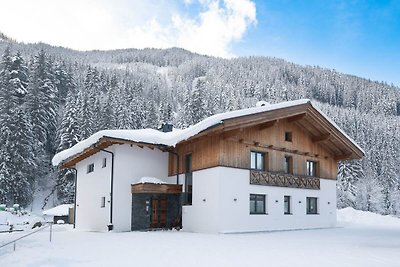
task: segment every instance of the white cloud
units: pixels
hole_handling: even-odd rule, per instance
[[[250,26],[256,24],[256,6],[251,0],[185,0],[183,4],[172,1],[118,0],[111,1],[103,0],[70,0],[66,1],[44,0],[33,1],[29,0],[0,0],[0,5],[4,11],[0,17],[0,30],[13,38],[27,42],[36,42],[41,41],[55,45],[60,45],[82,50],[95,49],[138,48],[153,47],[157,48],[180,47],[203,54],[225,57],[233,56],[231,45],[242,39]],[[196,14],[188,15],[187,10],[196,5],[200,5],[200,11]],[[185,9],[179,7],[184,4]]]

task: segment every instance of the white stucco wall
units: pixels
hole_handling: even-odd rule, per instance
[[[321,179],[321,190],[315,190],[255,185],[249,185],[249,170],[221,167],[217,167],[209,169],[193,172],[193,205],[183,207],[183,230],[188,231],[217,233],[240,232],[317,228],[332,227],[336,225],[336,181],[332,180]],[[266,194],[266,215],[249,215],[249,195],[253,194]],[[319,215],[306,215],[306,197],[317,197]],[[283,208],[283,201],[284,195],[291,195],[291,201],[292,215],[284,215]]]
[[[168,169],[168,154],[157,149],[142,148],[125,144],[112,146],[106,149],[114,153],[114,184],[113,207],[113,223],[115,231],[130,231],[131,227],[131,205],[132,201],[131,188],[131,184],[137,182],[141,177],[146,176],[156,177],[166,182]],[[105,152],[100,152],[82,161],[77,164],[78,173],[76,229],[99,231],[106,231],[109,222],[110,200],[111,155]],[[95,171],[88,174],[86,173],[87,165],[91,163],[95,163]],[[102,196],[106,196],[106,207],[100,209],[101,199]],[[101,168],[103,157],[107,157],[107,168]]]
[[[110,183],[111,161],[111,156],[104,152],[100,152],[80,162],[76,165],[77,173],[77,192],[76,215],[76,229],[94,231],[106,231],[109,220],[110,200]],[[94,172],[87,173],[87,166],[92,163],[94,163]],[[105,207],[101,209],[101,198],[106,197]],[[107,158],[107,166],[102,169],[102,162],[103,158]]]
[[[132,202],[131,185],[137,182],[142,177],[147,176],[159,178],[161,180],[165,181],[168,176],[168,153],[156,149],[152,150],[146,147],[140,148],[136,146],[124,145],[115,146],[115,173],[114,196],[114,229],[117,231],[131,231],[131,214]]]
[[[183,229],[186,231],[216,233],[243,232],[329,227],[336,226],[336,181],[332,180],[321,179],[321,190],[313,190],[255,185],[249,185],[249,170],[224,167],[217,167],[193,172],[193,206],[184,206],[182,211]],[[115,152],[114,195],[113,223],[115,231],[131,231],[131,184],[137,182],[142,176],[149,176],[156,177],[172,184],[176,184],[176,176],[167,177],[168,167],[168,154],[156,149],[143,148],[127,145],[115,145],[106,149]],[[110,194],[111,154],[99,152],[77,164],[78,176],[76,223],[77,229],[96,231],[106,231],[109,222]],[[249,215],[249,195],[253,194],[266,194],[266,215]],[[319,215],[306,215],[306,197],[318,197]],[[283,195],[291,195],[292,215],[284,215],[283,210]],[[87,174],[87,166],[91,163],[95,163],[95,171]],[[106,197],[106,207],[100,208],[101,197]],[[107,167],[102,168],[102,159],[107,157]],[[184,175],[180,175],[180,184],[184,184]]]

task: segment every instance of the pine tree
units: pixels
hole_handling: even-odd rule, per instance
[[[160,123],[172,123],[173,119],[173,112],[172,107],[169,101],[163,102],[165,101],[161,101],[159,111],[160,116],[159,119]]]
[[[78,109],[76,105],[76,101],[73,94],[73,91],[69,91],[67,97],[63,116],[60,127],[58,131],[59,138],[59,142],[57,150],[59,152],[69,148],[76,144],[80,140],[79,136],[78,119],[77,117],[78,113]],[[73,170],[69,169],[63,169],[58,172],[56,184],[57,194],[58,198],[61,203],[72,203],[74,199],[74,184],[75,174]]]
[[[349,206],[354,207],[355,197],[355,186],[359,180],[363,177],[362,168],[360,161],[346,161],[344,162],[339,162],[338,166],[337,189],[337,206],[340,208],[348,207]]]
[[[31,72],[29,87],[28,99],[27,103],[34,134],[34,139],[36,140],[36,144],[34,148],[36,152],[36,155],[53,152],[54,145],[50,137],[56,132],[56,111],[58,107],[56,96],[56,88],[52,82],[53,78],[50,71],[50,67],[44,50],[41,50],[38,55],[35,56]]]
[[[93,128],[94,130],[93,112],[92,108],[90,105],[89,100],[87,94],[87,93],[88,92],[80,90],[78,94],[78,99],[77,103],[78,111],[78,117],[77,119],[79,127],[79,135],[82,139],[86,139],[87,138],[94,133]]]
[[[33,137],[28,119],[26,114],[25,105],[27,70],[19,51],[15,56],[11,56],[9,49],[5,50],[0,66],[0,109],[1,115],[0,119],[2,144],[0,146],[0,154],[1,158],[0,169],[0,188],[2,188],[0,197],[1,201],[9,204],[18,203],[25,206],[31,200],[32,194],[32,186],[34,182],[34,176],[31,170],[35,168],[34,156],[32,150]]]

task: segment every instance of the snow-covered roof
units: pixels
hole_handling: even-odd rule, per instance
[[[166,184],[165,182],[157,178],[153,177],[144,177],[140,178],[138,182],[134,183],[137,184],[142,184],[146,183],[157,184]]]
[[[86,149],[96,144],[101,138],[106,137],[126,140],[135,142],[152,144],[169,146],[173,146],[182,141],[186,140],[211,127],[221,123],[225,120],[243,116],[281,109],[306,104],[312,104],[309,99],[301,99],[299,100],[283,102],[275,104],[271,104],[233,111],[213,115],[205,119],[194,125],[182,130],[175,130],[172,132],[163,132],[152,129],[128,130],[103,130],[96,133],[84,140],[76,144],[70,148],[60,152],[53,157],[52,162],[54,166],[58,166],[61,162],[82,152]],[[361,151],[364,152],[358,145],[331,120],[327,116],[314,106],[313,107],[322,115],[338,130]]]
[[[69,208],[73,208],[75,206],[72,204],[63,204],[49,209],[42,212],[43,215],[56,216],[64,216],[69,215]]]

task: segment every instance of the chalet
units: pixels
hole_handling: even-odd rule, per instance
[[[359,159],[364,156],[363,150],[334,123],[308,100],[306,99],[266,105],[214,115],[184,130],[160,131],[151,129],[133,130],[105,130],[97,133],[68,149],[57,154],[53,159],[53,165],[63,168],[70,168],[76,170],[76,196],[75,206],[76,229],[103,231],[109,229],[123,231],[181,227],[186,231],[218,233],[333,227],[336,222],[336,188],[337,162],[342,160]]]

